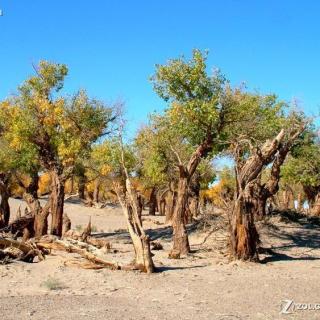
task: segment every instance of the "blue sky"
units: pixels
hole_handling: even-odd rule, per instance
[[[164,104],[153,92],[152,87],[148,79],[154,73],[156,63],[164,63],[167,59],[184,54],[189,57],[193,48],[208,49],[210,52],[208,64],[210,68],[219,67],[233,84],[246,83],[248,87],[265,93],[274,92],[281,98],[288,100],[297,99],[306,112],[313,115],[318,114],[320,103],[320,18],[320,1],[314,0],[242,0],[170,0],[119,1],[101,0],[56,0],[52,1],[34,0],[0,0],[0,8],[4,12],[0,19],[0,100],[15,92],[16,87],[32,72],[31,64],[43,59],[68,64],[70,72],[65,84],[65,91],[71,93],[80,88],[86,88],[91,96],[110,102],[119,99],[125,100],[131,135],[147,118],[147,113],[164,108]]]

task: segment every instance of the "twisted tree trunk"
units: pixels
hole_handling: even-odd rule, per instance
[[[245,161],[243,161],[239,153],[236,157],[236,168],[237,188],[236,197],[231,214],[230,219],[231,245],[232,253],[235,258],[245,260],[258,260],[257,246],[259,239],[257,231],[255,227],[255,217],[260,217],[265,214],[266,200],[277,192],[279,187],[280,169],[288,153],[294,142],[304,129],[302,126],[290,135],[287,142],[283,143],[285,133],[282,129],[275,139],[268,141]],[[273,162],[269,181],[265,184],[261,184],[261,173],[264,167]]]
[[[237,188],[236,195],[231,214],[229,218],[230,224],[230,240],[232,253],[235,258],[245,260],[257,260],[258,258],[257,246],[259,239],[257,231],[255,227],[255,218],[257,206],[254,194],[258,179],[264,166],[268,165],[273,159],[284,137],[285,132],[282,130],[272,142],[267,141],[257,152],[250,156],[246,161],[242,162],[240,155],[236,158],[236,170]]]

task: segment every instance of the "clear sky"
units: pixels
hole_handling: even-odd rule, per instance
[[[183,54],[189,57],[193,48],[206,49],[210,50],[209,63],[210,68],[219,67],[234,85],[246,82],[248,87],[266,93],[275,92],[280,98],[288,100],[297,99],[302,107],[310,114],[318,114],[320,103],[320,1],[316,0],[174,0],[137,0],[133,1],[99,0],[0,0],[0,8],[4,12],[0,19],[0,100],[15,92],[16,87],[32,72],[31,64],[43,59],[68,64],[70,72],[65,84],[65,92],[73,92],[80,88],[86,88],[91,96],[110,102],[120,98],[126,101],[127,117],[131,122],[130,129],[131,134],[145,121],[148,113],[163,108],[164,104],[153,92],[149,79],[153,72],[156,63],[163,63],[168,59]]]

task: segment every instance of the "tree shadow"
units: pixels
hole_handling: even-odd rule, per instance
[[[282,229],[269,229],[266,233],[267,237],[279,240],[280,244],[269,248],[259,248],[259,253],[267,255],[259,262],[266,263],[280,261],[297,261],[320,260],[320,254],[315,254],[314,250],[320,248],[320,230],[318,225],[313,225],[308,222],[303,223],[301,220],[298,227],[292,227],[292,229],[298,229],[291,232],[287,232]],[[288,255],[287,252],[293,249],[306,249],[300,253],[298,251],[297,255],[293,256]],[[312,254],[307,254],[310,252]]]
[[[203,268],[207,266],[205,265],[196,265],[194,266],[184,266],[186,267],[180,266],[177,267],[173,266],[167,266],[155,267],[155,271],[158,273],[164,272],[167,271],[183,270],[194,269]]]

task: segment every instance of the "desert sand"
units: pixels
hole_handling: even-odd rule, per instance
[[[190,240],[192,251],[190,255],[178,260],[167,259],[170,248],[171,228],[164,224],[164,217],[152,217],[144,215],[144,226],[153,240],[159,241],[165,250],[153,251],[155,264],[159,272],[149,275],[133,271],[89,270],[68,264],[69,260],[76,261],[82,260],[77,256],[60,252],[47,256],[44,261],[31,264],[20,262],[0,266],[0,297],[1,319],[161,319],[312,319],[320,319],[320,310],[294,310],[289,314],[280,314],[283,299],[289,299],[297,303],[320,303],[320,249],[320,228],[306,222],[285,222],[277,216],[258,226],[263,248],[272,249],[274,254],[260,254],[261,263],[248,263],[231,261],[228,255],[226,221],[222,218],[217,218],[217,231],[206,228],[190,226]],[[115,206],[109,206],[103,209],[88,208],[77,203],[67,202],[65,208],[72,222],[72,228],[80,229],[86,225],[90,216],[95,230],[94,235],[110,240],[113,249],[107,255],[109,260],[121,263],[130,262],[133,258],[133,250],[121,210]],[[14,213],[20,204],[23,210],[24,204],[19,200],[11,199],[10,204]]]

